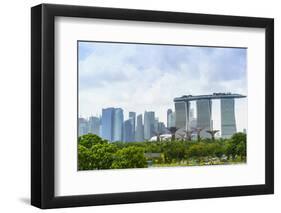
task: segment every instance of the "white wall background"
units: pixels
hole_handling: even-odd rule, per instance
[[[1,99],[0,110],[0,131],[1,135],[0,158],[1,171],[0,180],[0,212],[39,212],[40,210],[29,205],[30,189],[30,7],[43,2],[35,0],[23,1],[17,0],[1,1],[0,22],[0,43],[0,95]],[[269,17],[275,18],[275,107],[275,132],[279,133],[281,126],[281,102],[280,89],[281,75],[278,71],[281,67],[279,59],[281,52],[280,40],[281,36],[281,17],[279,1],[269,0],[260,1],[230,0],[232,1],[218,0],[206,1],[200,0],[193,1],[183,0],[133,0],[121,0],[117,1],[111,0],[79,0],[60,0],[54,1],[45,0],[44,3],[75,4],[94,6],[117,7],[158,10],[164,10],[188,12],[218,14],[252,16]],[[124,213],[129,212],[176,212],[228,212],[276,212],[281,206],[281,170],[280,165],[281,159],[280,146],[281,134],[275,134],[275,195],[255,196],[230,198],[208,199],[181,201],[118,205],[64,209],[50,210],[52,212],[120,212]]]

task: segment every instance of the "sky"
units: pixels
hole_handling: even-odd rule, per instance
[[[78,41],[78,51],[79,99],[79,117],[97,116],[101,115],[102,108],[113,107],[123,107],[125,120],[128,116],[128,112],[133,111],[139,114],[145,111],[154,111],[159,120],[166,123],[166,112],[170,107],[174,112],[174,107],[173,98],[185,95],[196,95],[211,94],[215,92],[226,92],[237,93],[247,95],[247,49],[243,48],[233,48],[190,46],[162,45],[122,43],[88,42]],[[235,100],[237,130],[242,131],[245,127],[247,130],[247,98]],[[214,129],[220,129],[220,106],[219,101],[213,101],[213,110],[212,114],[214,125]],[[195,107],[195,103],[191,103],[191,107]]]

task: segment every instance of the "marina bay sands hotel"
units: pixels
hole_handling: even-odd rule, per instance
[[[189,122],[189,118],[190,102],[192,101],[196,101],[197,115],[197,128],[202,129],[201,134],[202,138],[207,138],[211,136],[205,131],[213,130],[212,117],[212,99],[220,99],[221,121],[221,137],[228,138],[232,136],[236,131],[235,108],[235,98],[245,98],[246,96],[238,94],[226,93],[214,93],[211,95],[201,95],[195,96],[189,95],[185,95],[181,97],[174,98],[175,108],[175,124],[177,128],[181,129],[190,130]]]

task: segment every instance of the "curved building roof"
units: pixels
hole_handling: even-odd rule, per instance
[[[217,99],[234,98],[243,98],[247,97],[245,95],[229,93],[212,93],[214,94],[206,95],[195,95],[197,96],[190,95],[186,95],[179,97],[174,98],[174,102],[186,101],[190,101],[206,99]]]

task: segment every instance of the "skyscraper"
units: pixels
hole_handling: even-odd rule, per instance
[[[188,129],[192,128],[196,123],[197,131],[202,128],[201,135],[203,138],[207,138],[211,136],[205,130],[213,130],[212,111],[212,99],[221,99],[221,127],[222,137],[231,137],[236,131],[235,111],[235,107],[234,98],[244,98],[247,96],[239,94],[234,94],[229,92],[227,93],[214,93],[210,95],[199,95],[195,96],[191,95],[184,95],[180,97],[174,98],[175,107],[176,115],[176,127],[181,129],[184,125]],[[196,101],[196,109],[197,119],[192,119],[194,113],[191,111],[189,111],[189,105],[190,101]]]
[[[195,118],[194,115],[194,108],[190,108],[189,115],[189,119],[191,120]]]
[[[171,123],[170,121],[171,127],[175,127],[176,125],[176,114],[174,111],[171,115]]]
[[[194,109],[192,108],[190,109],[189,118],[189,128],[192,129],[197,127],[197,121],[195,117]]]
[[[114,111],[114,116],[113,121],[114,119],[113,130],[113,141],[122,141],[123,129],[123,123],[124,119],[123,114],[123,110],[120,108],[115,108]]]
[[[184,101],[180,102],[175,102],[175,123],[176,127],[180,129],[181,128],[188,129],[189,119],[189,109],[190,105],[189,101],[184,102]]]
[[[79,136],[84,135],[88,133],[88,122],[87,120],[83,118],[79,118],[79,124],[78,122],[79,128]]]
[[[159,129],[158,126],[159,122],[159,118],[155,118],[154,123],[154,130],[153,135],[154,137],[155,133],[159,133]]]
[[[202,128],[201,137],[206,138],[210,138],[210,134],[207,133],[206,130],[210,130],[212,129],[211,124],[212,107],[212,103],[211,99],[201,99],[196,101],[197,109],[197,128]]]
[[[135,141],[140,142],[142,142],[144,139],[144,128],[142,120],[142,114],[139,114],[137,117],[136,132],[135,137]]]
[[[226,99],[221,99],[221,136],[224,138],[229,138],[237,131],[236,129],[235,110],[235,102],[233,98],[230,98]]]
[[[129,119],[124,122],[123,131],[123,141],[126,142],[132,142],[132,123],[131,119]]]
[[[171,123],[170,118],[172,113],[172,109],[168,109],[167,112],[167,126],[168,128],[171,127],[170,121]]]
[[[173,127],[175,127],[176,123],[175,125],[175,112],[172,112],[168,114],[168,119],[167,126],[168,128]]]
[[[113,137],[114,119],[114,108],[105,108],[107,109],[102,109],[102,120],[101,118],[102,126],[102,135],[101,135],[103,139],[105,139],[109,141],[113,141]]]
[[[132,128],[132,141],[135,141],[135,133],[136,125],[135,127],[136,116],[136,112],[129,112],[129,119],[131,120]]]
[[[149,111],[145,111],[144,116],[144,138],[145,140],[149,140],[154,134],[153,135],[154,131],[155,114],[153,111],[147,112]]]
[[[100,119],[98,117],[92,116],[90,117],[89,118],[89,122],[88,120],[89,126],[89,132],[91,133],[99,136],[100,134]]]
[[[165,126],[164,122],[158,122],[158,133],[163,134],[165,133]]]

